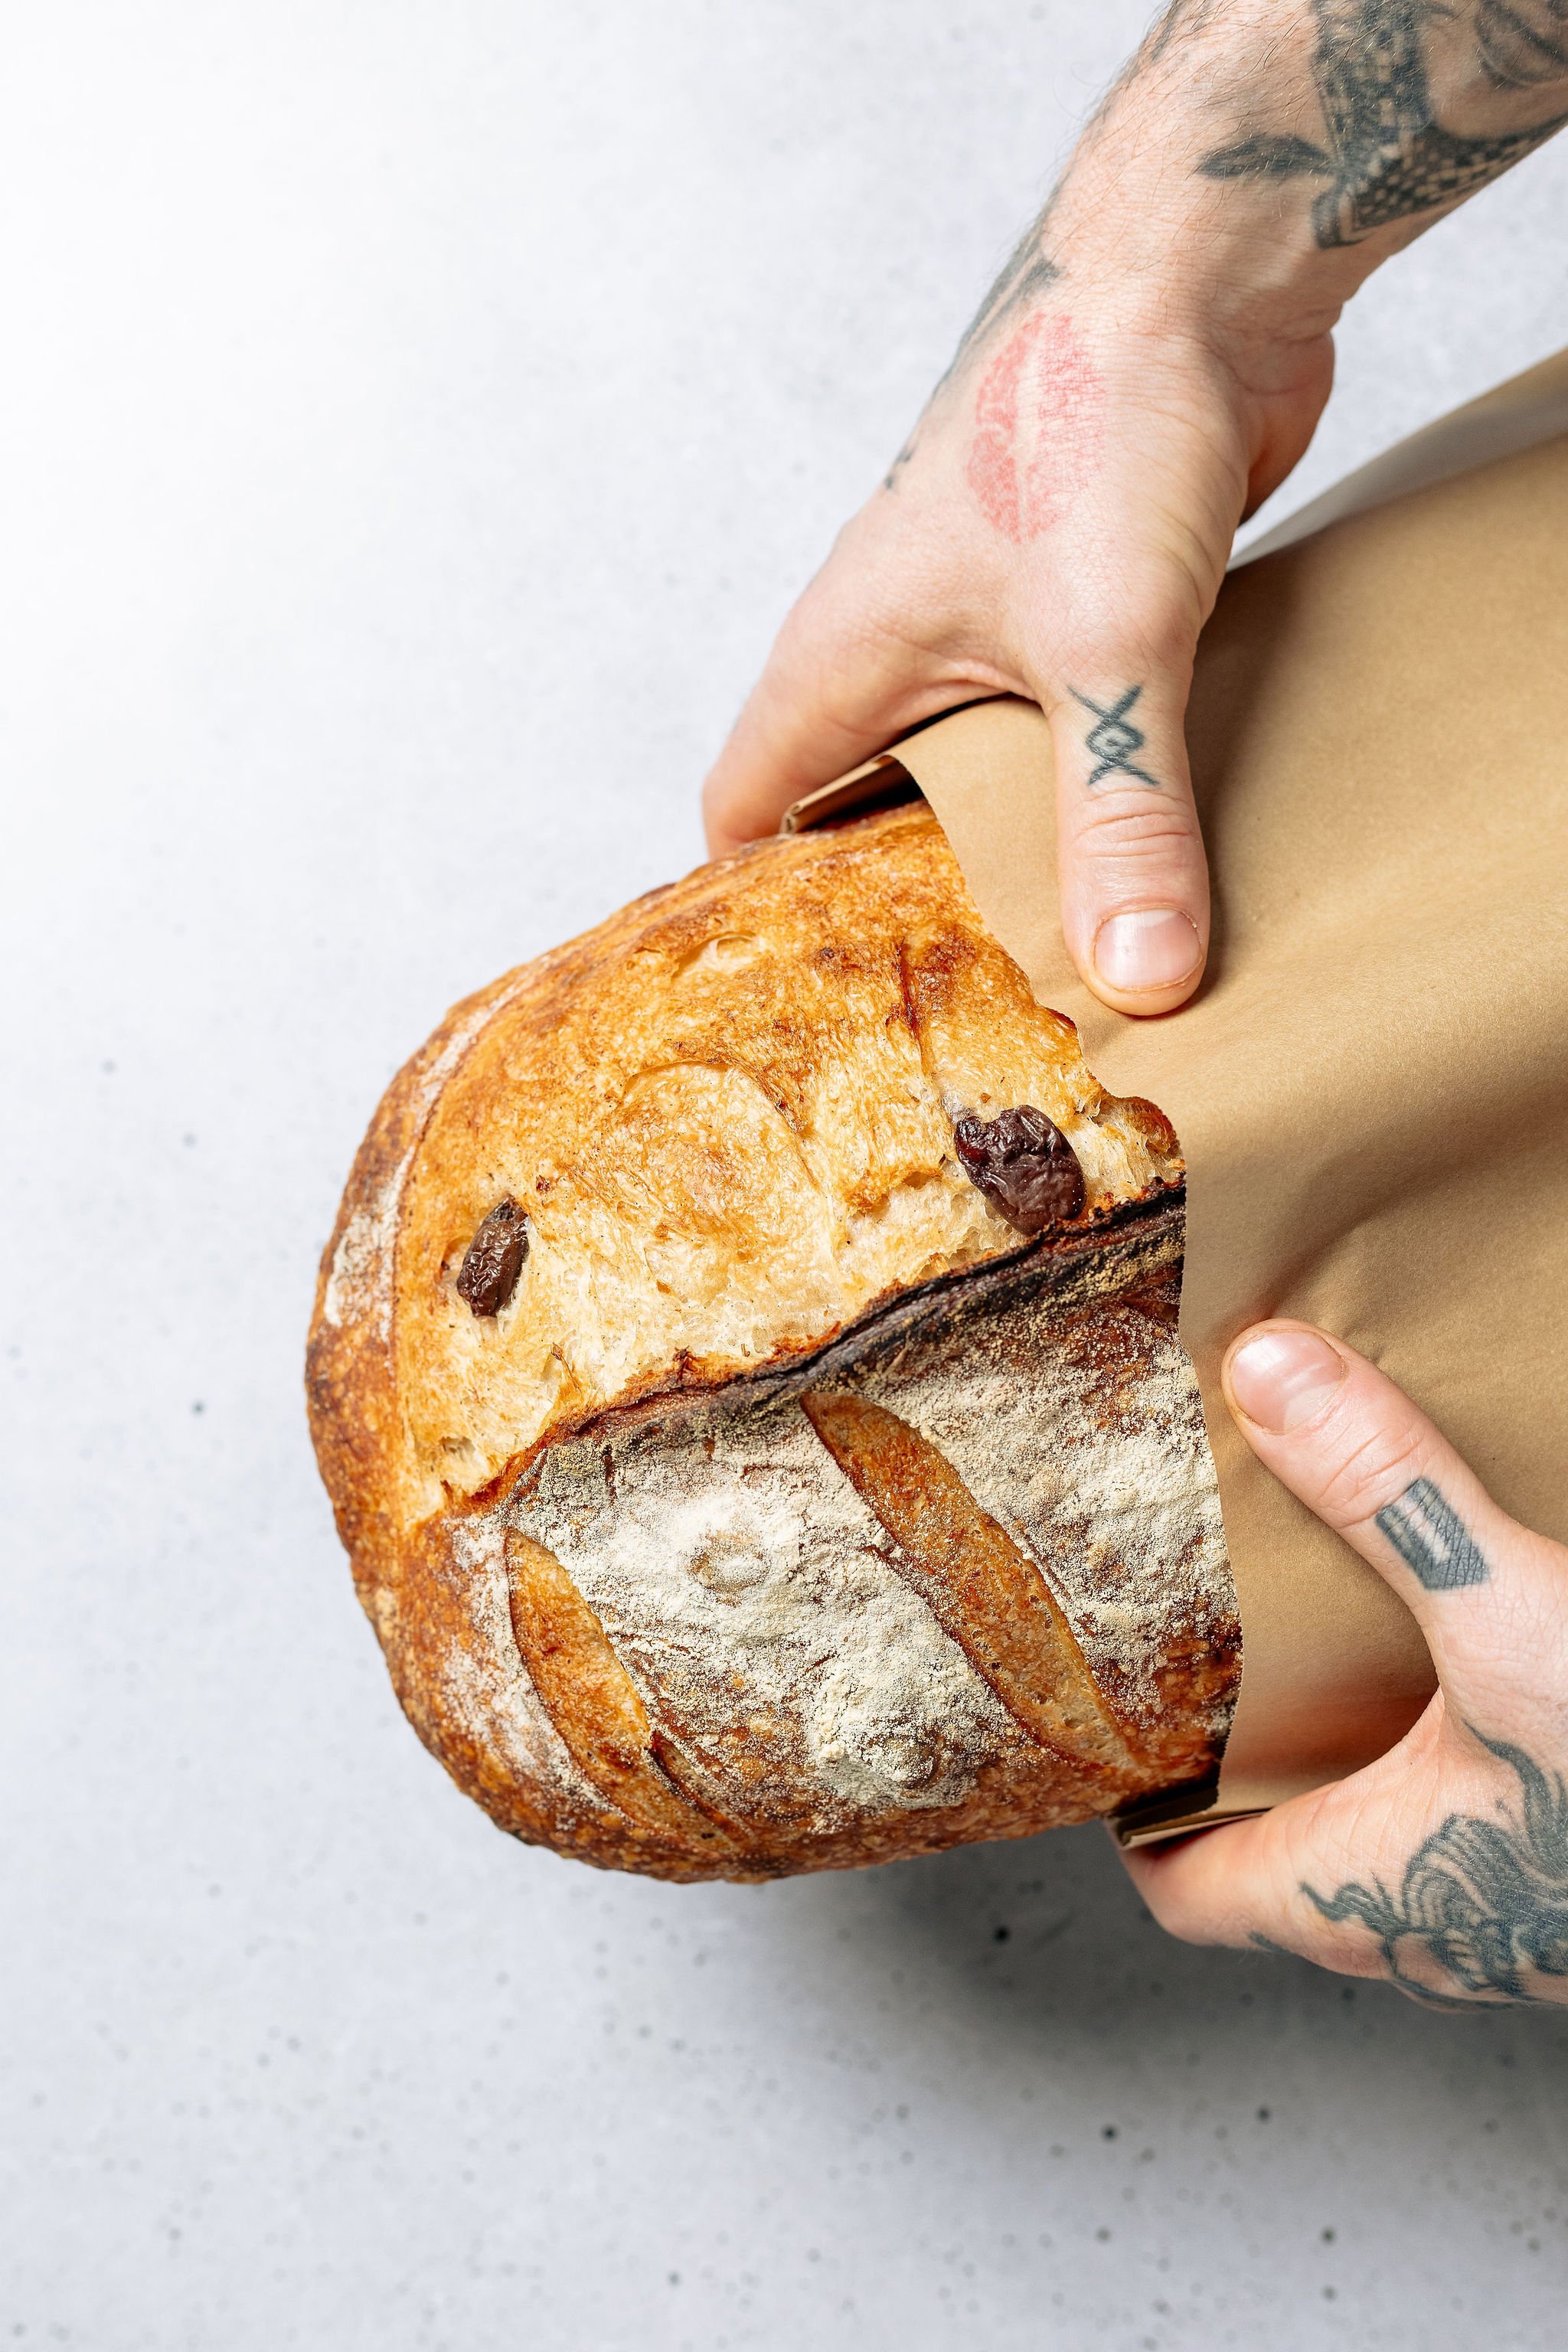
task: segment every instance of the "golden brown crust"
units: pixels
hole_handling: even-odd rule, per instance
[[[919,807],[761,848],[686,878],[461,1004],[390,1088],[358,1157],[322,1267],[308,1368],[312,1431],[342,1536],[404,1705],[429,1746],[506,1828],[590,1859],[679,1876],[762,1876],[1037,1828],[1204,1769],[1217,1751],[1236,1678],[1234,1622],[1215,1600],[1223,1568],[1195,1397],[1148,1257],[1126,1252],[1126,1221],[1180,1195],[1176,1140],[1152,1107],[1108,1099],[1084,1069],[1070,1023],[1042,1009],[978,920],[939,828]],[[1173,1595],[1125,1688],[1091,1595],[1050,1570],[1041,1534],[975,1495],[975,1476],[897,1395],[851,1394],[892,1307],[974,1288],[1047,1260],[1058,1269],[1024,1316],[1039,1344],[1020,1381],[1055,1394],[1075,1347],[1068,1294],[1093,1258],[1110,1286],[1079,1318],[1102,1348],[1120,1331],[1131,1417],[1104,1442],[1163,1446],[1178,1534],[1166,1533]],[[1082,1234],[1025,1248],[956,1165],[952,1120],[1030,1103],[1062,1128],[1086,1171]],[[465,1250],[506,1196],[528,1211],[530,1248],[513,1295],[495,1315],[475,1313],[456,1286]],[[832,1524],[863,1567],[788,1566],[790,1513]],[[722,1538],[777,1552],[754,1589],[726,1592]],[[795,1464],[761,1535],[756,1506],[772,1473],[733,1450],[758,1444]],[[710,1400],[708,1470],[689,1471],[675,1423]],[[848,1381],[805,1395],[812,1370],[848,1333]],[[1080,1418],[1104,1384],[1082,1360],[1057,1402]],[[864,1612],[883,1624],[899,1673],[858,1657]],[[931,1391],[938,1421],[964,1376],[951,1364]],[[698,1664],[671,1672],[672,1627],[685,1625]],[[947,1726],[934,1722],[922,1679],[950,1691]]]

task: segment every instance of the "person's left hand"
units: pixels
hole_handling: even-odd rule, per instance
[[[1447,2005],[1568,2000],[1568,1549],[1524,1529],[1499,1508],[1436,1430],[1394,1384],[1352,1349],[1300,1323],[1258,1325],[1232,1345],[1224,1371],[1230,1409],[1260,1460],[1383,1575],[1412,1609],[1431,1647],[1441,1686],[1419,1721],[1389,1755],[1342,1782],[1289,1802],[1266,1815],[1125,1857],[1155,1918],[1185,1941],[1281,1948],[1347,1975],[1387,1978],[1415,1997]]]

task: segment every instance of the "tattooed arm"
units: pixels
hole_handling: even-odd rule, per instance
[[[991,689],[1027,694],[1050,714],[1056,752],[1063,933],[1080,971],[1104,999],[1129,1013],[1165,1012],[1192,993],[1207,951],[1207,879],[1182,735],[1194,646],[1218,588],[1237,521],[1276,488],[1306,449],[1329,392],[1338,312],[1378,263],[1550,135],[1568,115],[1568,0],[1174,0],[1090,122],[1061,183],[984,304],[910,438],[792,614],[706,788],[710,837],[716,853],[772,830],[789,802],[866,757],[918,719]]]
[[[1233,1412],[1259,1457],[1389,1580],[1418,1618],[1438,1669],[1440,1690],[1405,1740],[1368,1769],[1262,1817],[1127,1858],[1156,1917],[1186,1940],[1254,1945],[1301,1954],[1342,1973],[1385,1978],[1418,1998],[1447,2006],[1568,1999],[1568,1551],[1510,1521],[1411,1402],[1365,1360],[1301,1324],[1273,1323],[1246,1333],[1231,1350],[1225,1374]]]

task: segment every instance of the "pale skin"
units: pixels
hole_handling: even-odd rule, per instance
[[[705,788],[710,845],[717,856],[773,831],[791,802],[874,753],[919,719],[987,692],[1018,692],[1047,711],[1055,743],[1062,932],[1086,983],[1125,1013],[1161,1014],[1184,1003],[1200,982],[1208,944],[1208,878],[1182,733],[1194,647],[1221,582],[1237,525],[1286,478],[1308,446],[1331,386],[1333,327],[1343,306],[1381,262],[1547,137],[1568,110],[1568,6],[1551,0],[1181,0],[1159,20],[1082,137],[1062,181],[984,305],[907,444],[794,609]]]
[[[1346,1975],[1388,1979],[1418,2000],[1453,2007],[1568,2002],[1568,1548],[1531,1532],[1501,1511],[1436,1429],[1394,1384],[1355,1351],[1301,1323],[1259,1325],[1232,1344],[1224,1370],[1226,1397],[1238,1425],[1261,1461],[1383,1575],[1417,1618],[1436,1665],[1440,1688],[1405,1740],[1363,1772],[1255,1819],[1128,1856],[1128,1867],[1156,1919],[1184,1940],[1285,1950]]]
[[[984,306],[908,442],[793,611],[704,792],[710,847],[719,856],[773,831],[789,803],[876,752],[921,719],[993,691],[1037,700],[1053,730],[1062,934],[1088,986],[1126,1014],[1169,1013],[1193,995],[1208,953],[1208,877],[1183,736],[1194,654],[1241,521],[1284,480],[1308,446],[1331,388],[1338,314],[1380,263],[1537,146],[1568,118],[1568,0],[1180,0],[1161,17],[1083,135],[1060,184]],[[1430,1641],[1441,1689],[1413,1732],[1369,1770],[1260,1818],[1131,1856],[1129,1866],[1156,1917],[1184,1939],[1284,1948],[1349,1975],[1387,1977],[1419,1998],[1465,2005],[1568,2000],[1568,1552],[1507,1518],[1413,1403],[1354,1351],[1302,1326],[1268,1325],[1242,1337],[1226,1360],[1227,1396],[1258,1457],[1391,1581]]]

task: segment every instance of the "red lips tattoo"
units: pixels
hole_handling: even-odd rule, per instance
[[[1018,543],[1034,539],[1058,520],[1098,466],[1103,440],[1104,383],[1078,341],[1068,318],[1037,312],[1014,336],[990,367],[979,388],[975,407],[976,430],[967,468],[967,478],[984,513],[995,528]]]

